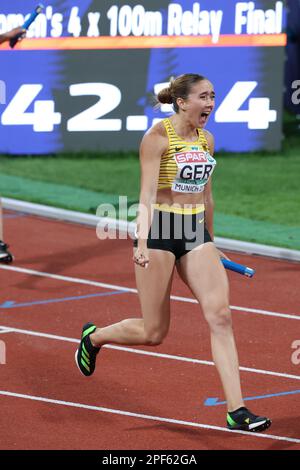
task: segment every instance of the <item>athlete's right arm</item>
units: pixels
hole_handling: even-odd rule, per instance
[[[135,253],[135,262],[144,267],[148,264],[149,261],[147,245],[147,240],[152,220],[153,210],[153,205],[156,201],[157,189],[161,156],[166,150],[168,144],[167,137],[163,135],[160,126],[155,126],[146,133],[142,140],[140,147],[140,170],[141,174],[139,206],[137,222],[138,253]],[[137,257],[141,257],[138,263]]]

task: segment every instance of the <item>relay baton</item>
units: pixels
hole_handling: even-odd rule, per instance
[[[236,272],[240,274],[244,275],[248,277],[253,277],[254,273],[255,275],[255,270],[246,266],[234,262],[223,258],[221,260],[225,268]]]
[[[39,14],[40,14],[44,7],[43,5],[39,4],[31,14],[29,18],[25,21],[22,27],[23,29],[27,30],[29,27],[34,21]],[[14,47],[23,33],[21,33],[12,38],[9,43],[11,48],[15,48]]]

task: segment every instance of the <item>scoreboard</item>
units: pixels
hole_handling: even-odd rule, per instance
[[[198,73],[205,76],[214,84],[216,95],[216,106],[206,128],[215,135],[216,150],[233,151],[277,150],[281,147],[282,128],[284,48],[286,44],[285,23],[286,14],[284,2],[269,0],[242,2],[234,0],[174,0],[129,1],[97,0],[50,0],[44,3],[45,8],[28,30],[27,37],[12,50],[5,44],[0,49],[0,153],[13,154],[47,154],[60,151],[75,151],[136,150],[145,131],[155,123],[174,112],[170,105],[154,106],[153,96],[174,77],[184,73]],[[12,0],[0,6],[0,33],[23,24],[37,4],[31,0]]]

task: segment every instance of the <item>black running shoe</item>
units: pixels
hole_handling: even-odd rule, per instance
[[[261,417],[253,414],[245,407],[241,407],[235,411],[227,413],[227,427],[232,430],[241,430],[253,432],[261,432],[267,429],[271,426],[271,420],[265,417]]]
[[[1,240],[0,241],[0,262],[5,263],[10,263],[13,261],[13,257],[11,253],[8,250],[8,245]]]
[[[75,360],[78,367],[81,373],[86,376],[91,376],[95,369],[96,361],[96,357],[100,350],[100,348],[93,346],[90,339],[90,335],[96,330],[96,326],[92,323],[88,323],[83,326],[82,333],[81,341],[78,349],[75,354]]]

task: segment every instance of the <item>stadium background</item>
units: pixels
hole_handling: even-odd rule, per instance
[[[206,127],[215,134],[218,168],[214,177],[215,216],[216,235],[300,250],[299,179],[300,168],[297,91],[295,83],[299,67],[299,2],[256,1],[255,9],[274,10],[283,5],[281,30],[270,39],[268,34],[248,34],[247,45],[239,45],[242,36],[235,34],[236,0],[226,1],[226,9],[220,0],[200,2],[200,11],[222,10],[221,37],[207,43],[205,34],[196,37],[188,36],[188,47],[156,47],[141,46],[145,38],[142,32],[137,49],[131,45],[136,2],[84,1],[77,5],[71,1],[45,2],[45,16],[34,24],[26,39],[12,51],[2,47],[0,77],[5,86],[5,99],[0,102],[0,183],[2,196],[95,214],[98,205],[107,201],[118,207],[118,195],[127,195],[129,205],[138,200],[139,186],[138,144],[146,128],[155,120],[165,116],[169,113],[153,109],[152,98],[155,86],[167,82],[171,76],[190,71],[206,75],[214,83],[217,95],[216,111]],[[0,26],[3,31],[20,23],[17,13],[26,16],[35,6],[33,1],[14,1],[1,7]],[[139,2],[146,11],[159,11],[162,19],[162,37],[167,35],[168,15],[171,2],[165,1]],[[233,88],[252,81],[252,92],[243,92],[239,103],[231,97],[226,108],[235,110],[228,123],[220,110]],[[86,37],[91,26],[89,15],[98,11],[98,38]],[[177,10],[193,12],[197,1],[177,1]],[[83,111],[89,109],[98,101],[96,116],[74,120]],[[81,42],[67,50],[63,41],[68,37]],[[219,47],[226,34],[231,36],[230,47]],[[250,110],[250,100],[254,108],[239,122],[238,114]],[[70,91],[77,84],[85,84],[83,91]],[[119,21],[115,34],[112,25],[117,13]],[[252,46],[254,37],[260,36],[261,45]],[[61,19],[61,30],[54,29],[55,20]],[[262,114],[256,106],[264,98]],[[35,49],[33,42],[46,35]],[[48,50],[49,42],[56,39],[56,44]],[[33,92],[31,100],[23,100],[29,93]],[[120,50],[116,45],[117,39],[122,39]],[[265,112],[267,117],[261,121],[258,117]],[[108,39],[106,50],[101,42]],[[194,47],[200,36],[202,44]],[[101,85],[95,91],[91,84]],[[35,92],[27,86],[38,86]],[[97,39],[96,47],[89,41]],[[245,24],[240,32],[247,32]],[[96,127],[93,132],[88,126]]]

